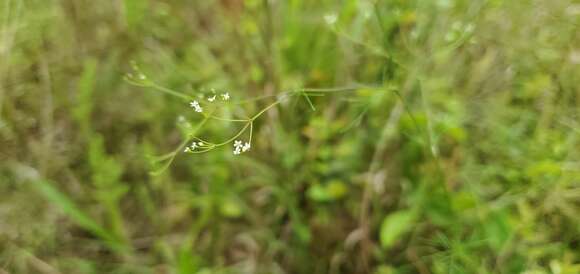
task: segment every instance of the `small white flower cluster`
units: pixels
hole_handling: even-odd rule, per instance
[[[228,92],[221,94],[220,95],[221,99],[224,101],[225,101],[229,100],[230,96]],[[215,93],[213,96],[207,98],[208,101],[210,102],[214,102],[216,100],[217,96]]]
[[[200,106],[198,101],[194,100],[195,101],[190,102],[190,105],[196,112],[201,113],[203,110],[201,106]]]
[[[238,140],[237,139],[234,143],[234,149],[233,153],[234,155],[238,155],[249,150],[251,146],[249,142],[247,142],[244,144],[242,144],[242,141]]]
[[[203,112],[203,108],[201,107],[199,102],[196,100],[190,102],[190,107],[192,107],[195,111],[199,113]],[[221,94],[220,95],[221,99],[224,101],[226,101],[230,99],[230,96],[228,92]],[[213,96],[207,98],[207,99],[209,102],[213,102],[216,100],[217,96],[215,93]],[[199,97],[202,98],[203,98],[203,96]]]
[[[204,144],[203,142],[199,142],[193,141],[191,145],[186,147],[184,150],[184,152],[192,152],[196,150],[196,149],[201,147],[205,145]]]

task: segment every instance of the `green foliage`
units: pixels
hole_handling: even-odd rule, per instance
[[[147,1],[133,0],[125,0],[121,3],[123,3],[123,8],[125,19],[127,24],[130,29],[137,29],[141,25],[144,18],[146,18],[148,11],[148,5]]]
[[[92,218],[85,213],[71,200],[64,194],[56,189],[53,185],[54,183],[47,181],[41,181],[32,182],[32,183],[48,201],[57,206],[70,218],[79,226],[91,232],[96,236],[101,238],[107,245],[114,249],[119,249],[121,248],[120,244],[112,234],[102,227]]]
[[[86,136],[90,136],[91,119],[93,104],[92,102],[95,85],[95,81],[97,65],[97,61],[90,59],[85,62],[82,75],[80,77],[78,84],[78,98],[75,107],[72,111],[72,114],[79,124],[83,133]]]
[[[331,181],[324,185],[320,184],[315,184],[309,187],[308,191],[308,195],[312,200],[320,202],[326,202],[336,200],[345,197],[347,193],[348,188],[343,182],[334,180],[336,181]]]
[[[400,240],[402,236],[406,233],[412,230],[417,218],[417,213],[412,210],[401,210],[389,214],[385,217],[381,224],[380,231],[380,242],[382,247],[387,249],[393,246],[397,240]]]
[[[579,273],[580,149],[579,99],[580,49],[578,1],[568,0],[339,0],[255,0],[167,1],[5,0],[0,5],[0,193],[0,273],[389,273]]]

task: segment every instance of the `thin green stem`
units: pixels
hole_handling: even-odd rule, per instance
[[[301,93],[304,98],[305,98],[309,105],[312,111],[316,111],[316,109],[309,96],[307,93],[307,92],[302,91]]]
[[[250,122],[250,127],[249,140],[250,145],[252,141],[253,127],[253,122],[254,121]]]
[[[215,116],[211,115],[207,115],[202,112],[201,114],[205,117],[212,119],[221,121],[234,122],[248,122],[251,120],[247,119],[232,119]]]
[[[210,151],[214,149],[214,147],[209,147],[203,150],[194,151],[194,150],[187,152],[193,154],[197,154],[204,153]]]
[[[271,104],[259,112],[251,118],[249,119],[252,121],[253,121],[263,114],[263,113],[267,111],[273,107],[281,103],[281,100],[279,100]]]
[[[359,86],[344,87],[334,88],[303,88],[299,90],[300,92],[313,93],[331,93],[336,92],[353,91],[362,88],[377,88],[375,87],[361,85]]]
[[[160,91],[168,94],[173,96],[181,98],[185,100],[190,100],[194,98],[192,97],[177,91],[161,86],[153,82],[149,82],[149,86],[154,88]]]
[[[342,37],[354,44],[359,45],[371,51],[375,54],[388,59],[390,60],[402,68],[406,70],[409,70],[409,68],[400,62],[393,56],[385,52],[381,49],[369,44],[362,42],[351,36],[346,33],[334,28],[331,28],[331,31],[335,33],[337,36]]]
[[[202,143],[209,144],[209,146],[213,146],[214,144],[208,141],[202,139],[196,136],[192,136],[190,139],[191,142],[192,138],[194,140],[201,141]]]
[[[248,127],[251,123],[252,122],[248,122],[236,135],[226,141],[221,143],[215,144],[215,147],[219,147],[227,144],[233,141],[237,138],[242,134],[243,134]]]
[[[266,95],[253,98],[244,100],[233,101],[228,103],[229,104],[235,105],[238,104],[243,104],[257,101],[270,98],[279,96],[281,94],[276,94],[272,95]]]

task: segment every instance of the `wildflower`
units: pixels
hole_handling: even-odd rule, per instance
[[[216,95],[212,95],[214,96],[208,98],[207,100],[210,102],[212,102],[216,99]]]
[[[234,155],[238,155],[242,153],[240,152],[244,152],[247,150],[243,148],[245,147],[244,146],[242,142],[243,141],[237,140],[235,141],[234,142],[234,149],[233,153]]]
[[[240,147],[242,146],[242,141],[238,140],[237,139],[234,143],[234,147],[237,147],[235,148]]]
[[[246,142],[242,148],[242,151],[245,152],[249,150],[251,146],[249,142]]]
[[[190,152],[191,152],[191,148],[189,147],[185,147],[184,151],[185,153]]]
[[[221,94],[221,96],[222,100],[227,101],[225,100],[229,100],[230,96],[228,92],[227,92],[223,94]]]
[[[199,113],[203,111],[203,110],[199,104],[199,102],[195,100],[191,102],[190,101],[190,105],[193,109],[194,108],[195,111]]]
[[[244,143],[240,140],[235,140],[234,143],[234,149],[233,153],[234,155],[238,155],[249,150],[251,146],[249,142]]]

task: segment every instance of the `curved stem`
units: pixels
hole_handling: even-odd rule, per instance
[[[253,127],[253,122],[254,121],[250,122],[250,127],[249,140],[250,145],[252,141]]]
[[[241,135],[248,127],[251,123],[252,122],[250,122],[246,124],[236,135],[224,142],[216,144],[213,145],[216,147],[217,147],[225,145],[233,141]]]
[[[204,153],[210,151],[214,149],[214,147],[210,147],[203,150],[193,151],[187,152],[193,154],[197,154]]]
[[[281,100],[279,100],[271,104],[259,112],[251,118],[250,117],[250,121],[253,121],[263,114],[263,113],[267,111],[273,107],[281,103]]]
[[[193,139],[198,141],[202,141],[200,142],[208,144],[211,146],[214,145],[214,144],[210,142],[196,136],[191,136],[190,138],[190,142]]]
[[[221,121],[234,122],[249,122],[249,119],[232,119],[224,118],[216,116],[211,115],[207,115],[203,113],[202,114],[203,116],[208,118]]]

